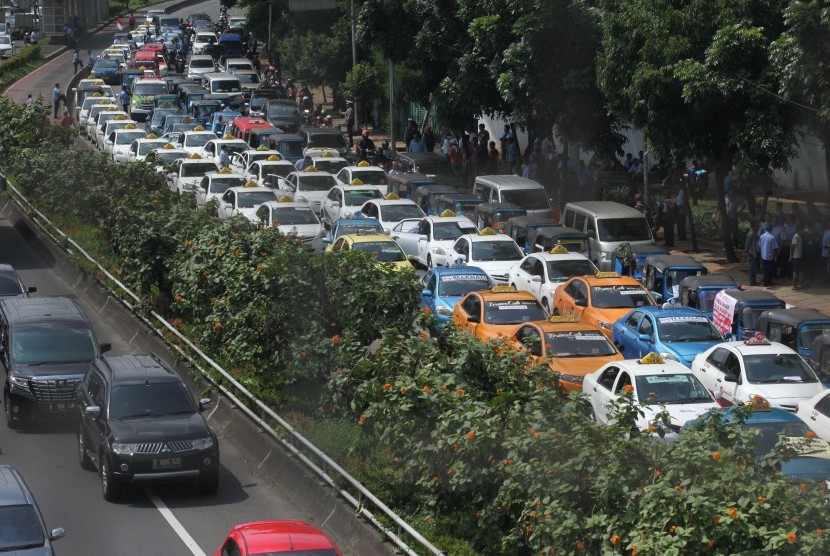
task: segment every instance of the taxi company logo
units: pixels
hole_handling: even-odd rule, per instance
[[[166,443],[162,445],[160,452],[161,453],[171,453],[172,451],[171,447]]]
[[[66,387],[67,385],[67,379],[57,379],[55,382],[56,387],[61,389]]]

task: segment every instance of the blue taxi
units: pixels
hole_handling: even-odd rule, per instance
[[[323,243],[330,244],[334,242],[339,236],[349,234],[357,235],[362,234],[385,234],[383,228],[378,220],[374,218],[342,218],[335,221],[326,237],[323,238]]]
[[[483,269],[473,266],[452,267],[436,267],[427,271],[421,279],[422,284],[421,307],[430,309],[435,316],[439,324],[443,324],[451,320],[455,304],[470,292],[489,290],[496,284]]]
[[[661,306],[644,306],[631,311],[614,324],[612,340],[627,359],[640,358],[651,352],[659,353],[664,359],[677,361],[689,367],[698,354],[723,341],[723,337],[707,316],[695,309],[665,304]]]

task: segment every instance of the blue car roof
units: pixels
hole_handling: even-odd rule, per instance
[[[668,317],[693,316],[704,316],[704,314],[696,309],[688,307],[679,307],[675,309],[663,309],[659,306],[644,306],[635,310],[655,315],[653,316]]]
[[[438,276],[468,274],[480,274],[485,276],[488,274],[483,269],[473,266],[467,266],[463,267],[436,267],[431,270]]]
[[[771,408],[767,410],[756,410],[751,412],[747,417],[745,421],[746,424],[772,423],[781,422],[787,422],[802,423],[803,421],[795,414],[779,408]],[[730,407],[723,410],[725,419],[728,419],[732,411]]]
[[[344,225],[348,225],[359,224],[364,225],[379,224],[378,220],[374,218],[362,218],[358,219],[339,219],[336,224],[340,226]]]

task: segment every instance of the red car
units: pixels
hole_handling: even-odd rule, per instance
[[[326,534],[305,522],[284,520],[282,521],[262,521],[234,526],[229,533],[220,550],[216,552],[214,556],[239,556],[272,555],[284,553],[296,556],[342,556],[341,552]]]

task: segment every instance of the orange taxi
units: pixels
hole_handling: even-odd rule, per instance
[[[455,325],[482,340],[497,338],[509,338],[513,333],[517,325],[528,322],[548,320],[548,313],[530,292],[518,291],[515,287],[501,285],[488,290],[469,293],[455,305],[452,320]]]
[[[547,364],[554,371],[559,373],[559,384],[566,393],[582,390],[583,377],[608,363],[625,359],[615,347],[596,326],[580,322],[573,316],[553,316],[548,321],[527,323],[517,326],[512,336],[516,346],[527,350],[535,364]]]
[[[594,275],[574,277],[558,288],[554,296],[554,314],[574,316],[582,322],[596,326],[611,340],[615,322],[633,309],[645,306],[652,306],[656,304],[646,289],[636,279],[626,276],[621,276],[614,272],[599,272]]]

